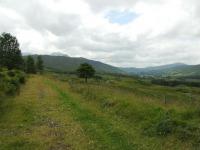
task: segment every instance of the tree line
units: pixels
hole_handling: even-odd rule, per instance
[[[17,70],[21,70],[27,73],[33,74],[38,73],[36,72],[42,73],[44,69],[42,57],[41,56],[37,56],[37,57],[35,60],[32,56],[22,57],[22,55],[21,51],[19,47],[19,43],[16,37],[13,36],[9,33],[2,33],[0,36],[0,68],[7,68],[8,70],[12,70],[16,69]],[[90,64],[84,63],[82,64],[81,64],[77,70],[77,74],[80,78],[84,78],[85,80],[86,83],[89,77],[90,78],[94,77],[95,73],[95,70]]]
[[[169,86],[173,87],[181,85],[185,85],[193,87],[200,87],[200,82],[191,81],[183,80],[179,80],[173,79],[175,80],[160,79],[153,79],[152,78],[151,83],[154,84],[165,86]]]
[[[21,51],[19,47],[19,43],[16,37],[13,36],[9,33],[2,33],[0,36],[0,68],[6,68],[9,70],[13,70],[13,69],[25,71],[27,73],[34,73],[38,72],[42,73],[44,68],[43,63],[41,56],[38,56],[36,60],[36,63],[32,56],[28,56],[27,58],[23,58],[22,55]]]
[[[43,61],[41,56],[37,56],[36,62],[35,60],[32,56],[28,56],[25,61],[26,62],[25,65],[25,71],[26,73],[30,73],[34,74],[38,72],[41,73],[43,73],[44,66],[43,65]]]

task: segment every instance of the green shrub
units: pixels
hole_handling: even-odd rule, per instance
[[[164,136],[168,135],[173,132],[177,125],[177,122],[176,121],[169,118],[165,119],[164,119],[159,122],[155,125],[156,130],[156,134],[159,135]]]
[[[11,70],[1,69],[0,76],[0,85],[1,95],[4,94],[9,95],[13,95],[19,90],[20,86],[20,84],[26,83],[25,82],[25,73],[22,72],[17,70]]]
[[[200,127],[194,124],[192,124],[189,122],[183,121],[183,118],[176,118],[179,116],[172,111],[168,111],[164,113],[158,113],[158,115],[154,117],[156,118],[151,118],[151,120],[144,122],[145,126],[143,128],[143,133],[148,136],[161,136],[165,137],[169,135],[173,135],[174,136],[178,139],[183,142],[185,141],[189,141],[196,146],[200,146]],[[190,115],[190,112],[188,117],[191,116],[192,112]],[[194,112],[198,113],[195,111],[194,111]]]
[[[4,78],[5,76],[1,71],[0,74],[0,80]]]
[[[150,120],[145,121],[144,124],[144,130],[147,135],[154,136],[166,136],[172,133],[174,133],[175,130],[178,125],[182,125],[183,123],[178,121],[176,117],[177,116],[176,112],[172,109],[171,109],[167,111],[161,108],[157,108],[159,109],[155,109],[151,116]]]
[[[22,84],[24,84],[26,82],[25,77],[26,76],[20,76],[19,78],[19,82]]]
[[[5,94],[8,95],[14,95],[16,93],[17,89],[17,88],[14,84],[10,84],[8,83],[5,88]]]
[[[176,129],[177,136],[181,141],[185,141],[193,138],[196,136],[194,134],[196,129],[194,128],[188,127],[190,126],[186,126],[184,127],[180,127]]]
[[[9,77],[14,77],[16,74],[17,73],[13,70],[9,70],[7,73]]]
[[[26,82],[26,78],[25,73],[21,73],[17,75],[18,79],[21,84],[24,84]]]
[[[187,110],[183,112],[180,114],[182,119],[187,120],[196,119],[194,118],[199,118],[200,116],[200,110],[197,105],[197,109],[195,106],[193,109],[194,110]]]

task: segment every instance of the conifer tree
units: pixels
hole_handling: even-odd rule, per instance
[[[39,57],[38,55],[36,64],[37,70],[38,72],[42,73],[44,68],[43,63],[42,57],[40,55]]]
[[[21,54],[21,50],[19,48],[19,44],[17,38],[8,33],[2,33],[0,36],[0,67],[4,67],[10,69],[23,69],[23,59]]]
[[[36,73],[36,69],[34,60],[32,56],[28,56],[26,62],[26,71],[27,73],[31,73],[35,74]]]

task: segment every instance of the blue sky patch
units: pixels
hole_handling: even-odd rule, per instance
[[[122,25],[127,24],[131,22],[139,16],[135,13],[130,11],[125,10],[127,11],[118,11],[114,10],[116,11],[111,11],[107,13],[105,17],[112,23],[117,23]]]

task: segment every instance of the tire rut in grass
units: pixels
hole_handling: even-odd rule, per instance
[[[118,129],[112,122],[103,116],[94,112],[90,109],[83,106],[76,100],[71,97],[68,93],[64,91],[55,84],[54,85],[53,81],[47,80],[46,83],[52,87],[59,95],[60,100],[62,100],[66,108],[70,110],[73,117],[76,121],[80,122],[80,123],[83,127],[86,133],[90,135],[95,141],[96,149],[124,149],[137,149],[136,145],[131,142],[130,141],[122,130]]]

